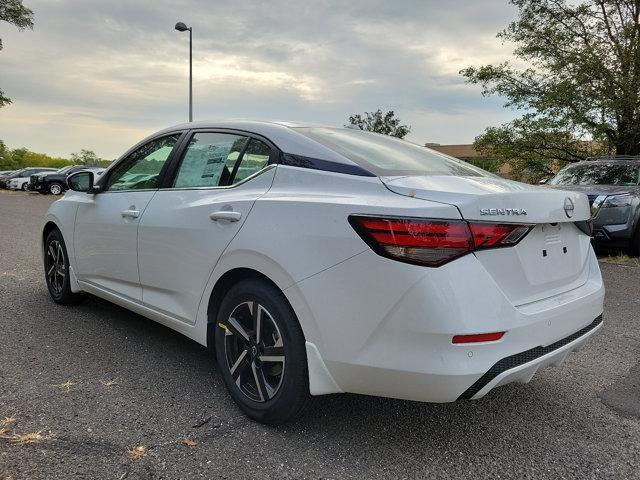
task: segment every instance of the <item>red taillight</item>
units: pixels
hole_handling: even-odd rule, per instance
[[[477,223],[460,220],[424,219],[417,218],[371,217],[351,215],[348,220],[360,236],[374,251],[380,255],[409,263],[435,267],[439,266],[474,250],[511,246],[519,242],[533,227],[532,225]]]
[[[454,344],[472,343],[489,342],[498,341],[504,336],[505,332],[496,332],[492,333],[477,334],[467,335],[457,335],[453,337],[452,342]]]

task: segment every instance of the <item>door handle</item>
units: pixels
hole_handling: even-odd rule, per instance
[[[122,217],[131,218],[138,218],[140,214],[140,212],[139,210],[127,209],[128,210],[123,210],[121,213]]]
[[[211,220],[216,221],[222,220],[226,220],[230,222],[236,222],[240,220],[242,215],[241,212],[232,211],[226,210],[219,210],[221,211],[212,212],[209,216]]]

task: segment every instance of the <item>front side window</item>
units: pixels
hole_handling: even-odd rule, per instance
[[[159,187],[159,179],[161,171],[179,138],[181,134],[174,134],[153,140],[136,150],[114,168],[108,178],[105,190],[110,191],[134,190],[147,189],[154,189]]]
[[[231,185],[236,164],[248,141],[247,137],[232,134],[204,132],[194,134],[184,154],[174,182],[174,188],[213,187]]]

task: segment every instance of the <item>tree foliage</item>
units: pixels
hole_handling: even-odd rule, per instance
[[[384,113],[379,109],[374,112],[366,112],[362,115],[358,114],[349,116],[349,124],[357,126],[362,130],[370,131],[382,134],[393,136],[399,138],[404,138],[411,130],[411,126],[401,125],[400,120],[395,115],[394,111],[389,111]]]
[[[55,158],[45,154],[32,152],[25,148],[17,148],[10,151],[0,140],[0,170],[16,170],[27,167],[34,166],[60,168],[73,163],[67,159],[61,158]]]
[[[81,149],[80,152],[74,153],[71,154],[70,159],[73,163],[77,165],[96,166],[100,165],[101,159],[93,151],[85,149]]]
[[[98,158],[94,152],[83,149],[78,154],[73,154],[68,158],[53,157],[42,153],[33,152],[25,148],[8,149],[1,139],[0,142],[0,170],[17,170],[22,168],[35,166],[59,168],[69,165],[74,165],[99,166],[106,167],[112,162]]]
[[[498,95],[507,99],[505,106],[524,111],[524,116],[502,126],[489,128],[476,141],[476,146],[526,169],[543,170],[550,160],[576,161],[595,153],[640,155],[640,0],[510,0],[519,9],[519,17],[497,36],[515,44],[514,56],[522,67],[506,62],[501,64],[467,68],[461,71],[469,83],[482,85],[484,95]]]
[[[23,5],[22,0],[0,0],[0,21],[4,21],[14,25],[19,29],[23,30],[27,28],[32,29],[33,27],[33,11]],[[5,96],[2,90],[0,88],[0,108],[5,105],[11,103],[11,100]],[[0,38],[0,51],[3,47],[2,41]]]

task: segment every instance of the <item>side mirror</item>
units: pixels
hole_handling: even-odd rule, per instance
[[[549,180],[548,178],[544,178],[539,181],[539,184],[542,185],[547,184],[548,180]]]
[[[82,171],[71,174],[67,178],[67,182],[69,189],[80,192],[91,193],[96,193],[96,189],[94,187],[94,176],[93,172],[87,171]]]

